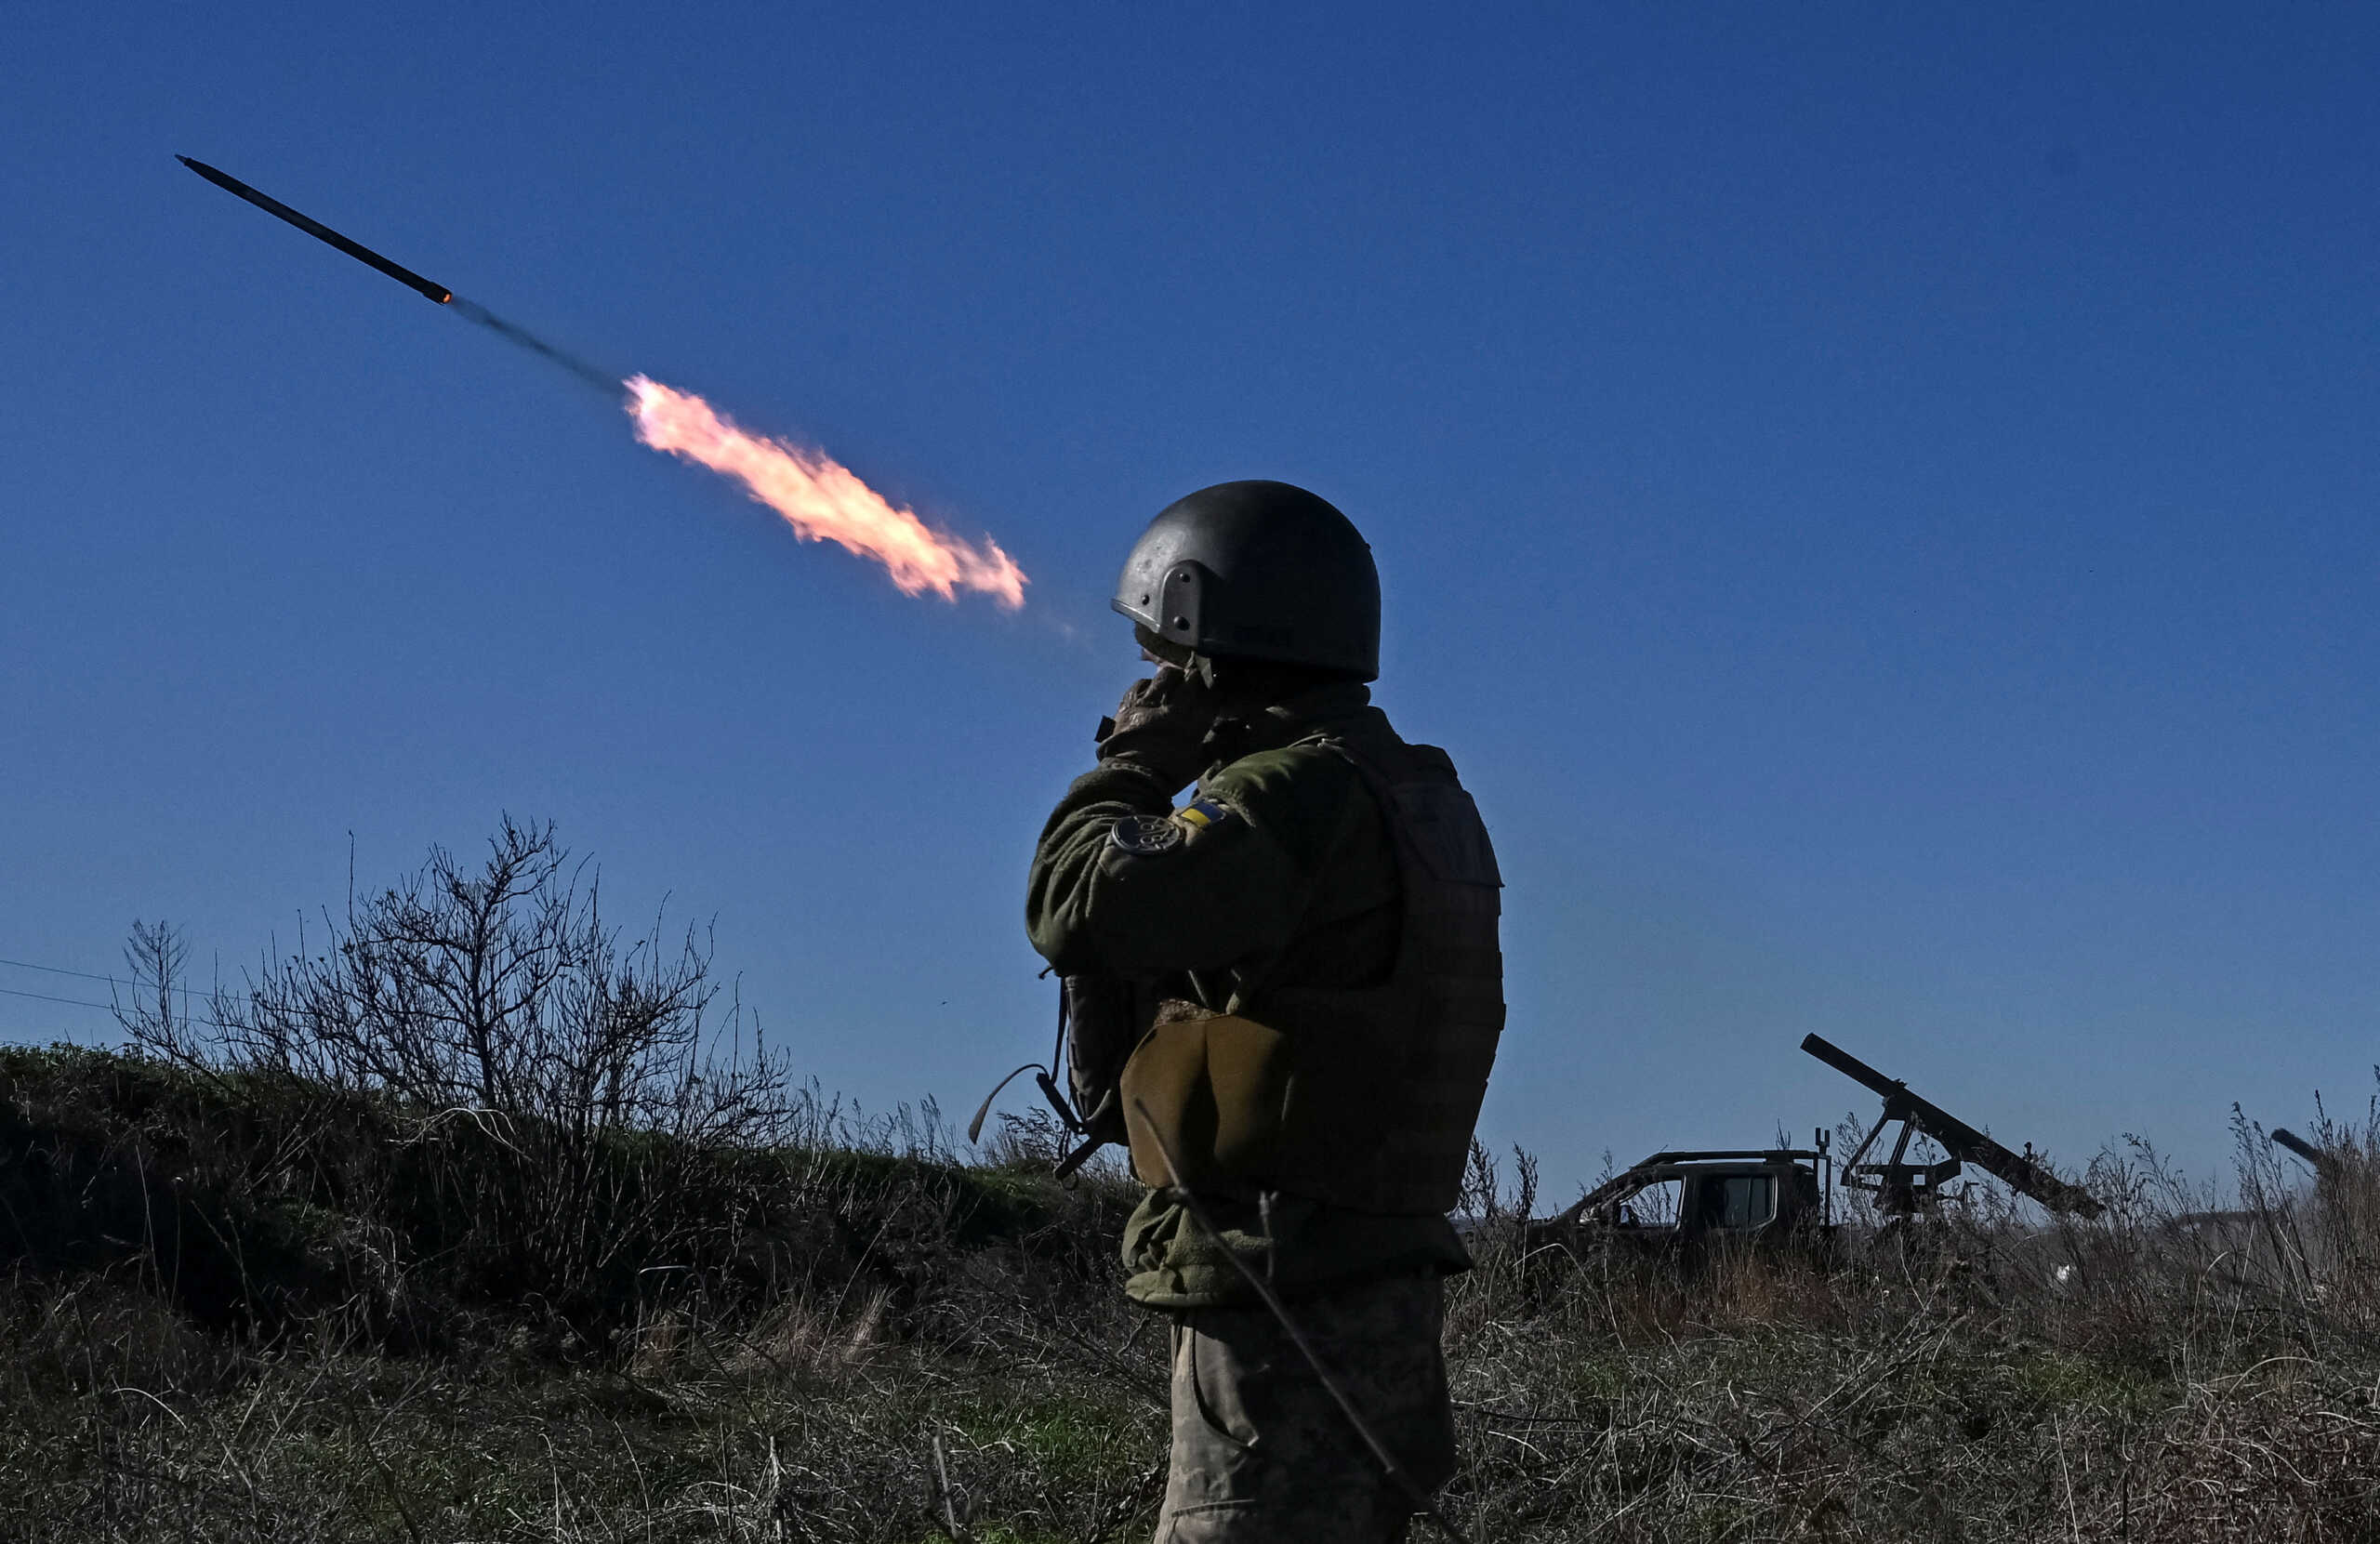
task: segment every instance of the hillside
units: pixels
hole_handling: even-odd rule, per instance
[[[753,1146],[621,1128],[579,1150],[536,1139],[518,1121],[420,1110],[385,1095],[108,1052],[0,1052],[0,1256],[7,1269],[0,1473],[9,1538],[1087,1540],[1146,1537],[1164,1459],[1164,1331],[1117,1299],[1112,1239],[1131,1193],[1111,1174],[1066,1189],[1035,1176],[1036,1128],[1012,1124],[998,1163],[956,1161],[929,1120],[865,1123],[811,1101],[804,1140]],[[1695,1273],[1518,1250],[1511,1222],[1527,1210],[1482,1158],[1474,1189],[1481,1268],[1454,1284],[1448,1333],[1465,1452],[1448,1511],[1474,1539],[2367,1538],[2380,1501],[2380,1354],[2360,1198],[2270,1196],[2226,1238],[2176,1221],[2152,1166],[2100,1172],[2132,1183],[2104,1224],[2049,1235],[1972,1216],[1938,1249],[1855,1251],[1834,1264],[1734,1260]],[[576,1152],[571,1172],[536,1173],[528,1155]]]

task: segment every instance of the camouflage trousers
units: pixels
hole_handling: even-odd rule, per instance
[[[1178,1311],[1172,1332],[1170,1471],[1156,1544],[1391,1544],[1405,1537],[1412,1502],[1385,1478],[1380,1465],[1276,1319],[1261,1305]],[[1300,1326],[1379,1436],[1417,1483],[1433,1491],[1453,1474],[1454,1432],[1442,1354],[1443,1286],[1435,1273],[1395,1276],[1289,1305]]]

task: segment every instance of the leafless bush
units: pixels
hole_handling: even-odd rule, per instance
[[[797,1086],[739,1009],[709,1026],[717,996],[707,948],[693,930],[671,936],[661,919],[631,940],[603,916],[599,885],[560,845],[551,827],[506,818],[476,868],[436,847],[421,870],[321,921],[322,944],[266,963],[243,987],[190,997],[179,989],[180,940],[160,925],[137,925],[127,954],[141,984],[118,1014],[133,1045],[257,1099],[281,1096],[296,1108],[282,1152],[261,1156],[265,1169],[337,1149],[332,1128],[367,1109],[411,1162],[349,1161],[328,1182],[352,1214],[430,1218],[484,1267],[492,1288],[562,1301],[642,1290],[694,1232],[719,1225],[716,1153],[780,1148],[837,1121]]]
[[[746,1062],[731,1037],[723,1063],[703,1024],[715,996],[707,952],[691,930],[673,944],[657,917],[650,931],[628,944],[602,914],[599,883],[582,880],[549,824],[522,825],[507,816],[476,873],[438,847],[419,872],[324,922],[323,948],[269,962],[244,990],[212,994],[203,1017],[177,1010],[173,989],[182,957],[179,943],[160,927],[137,927],[127,953],[139,966],[143,990],[119,1017],[134,1044],[181,1062],[279,1076],[323,1088],[386,1094],[426,1116],[542,1122],[573,1144],[611,1129],[663,1130],[703,1142],[772,1138],[786,1103],[784,1069],[756,1048]]]

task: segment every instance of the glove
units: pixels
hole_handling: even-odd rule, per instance
[[[1169,665],[1161,665],[1151,678],[1134,683],[1125,693],[1115,718],[1097,739],[1102,765],[1130,765],[1151,774],[1170,795],[1193,780],[1210,760],[1203,745],[1217,717],[1215,692],[1197,677]]]

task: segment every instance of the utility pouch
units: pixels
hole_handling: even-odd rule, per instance
[[[1142,1007],[1144,992],[1130,978],[1079,973],[1061,978],[1061,1009],[1068,1089],[1081,1129],[1097,1143],[1124,1141],[1125,1128],[1117,1093],[1120,1074],[1148,1019]]]
[[[1237,1016],[1194,1012],[1172,1018],[1161,1013],[1123,1068],[1120,1084],[1134,1171],[1144,1183],[1158,1187],[1175,1181],[1164,1153],[1170,1148],[1181,1168],[1177,1181],[1192,1189],[1259,1180],[1267,1175],[1277,1147],[1290,1073],[1288,1037],[1260,1023]]]

